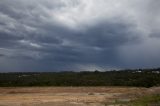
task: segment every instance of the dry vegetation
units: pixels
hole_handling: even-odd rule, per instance
[[[7,88],[3,87],[5,88],[0,88],[0,106],[113,106],[113,104],[117,106],[123,103],[124,106],[128,105],[126,103],[134,100],[143,96],[152,95],[160,93],[160,89],[159,87],[147,88],[142,88],[130,87],[132,88],[126,87],[27,87],[21,88],[17,87],[13,88]]]

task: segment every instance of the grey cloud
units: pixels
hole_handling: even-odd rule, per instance
[[[82,40],[82,42],[87,43],[92,46],[100,47],[105,48],[110,48],[117,47],[123,45],[127,43],[132,43],[133,41],[133,43],[139,40],[141,38],[137,35],[135,34],[139,34],[134,32],[134,28],[131,32],[130,28],[132,28],[132,25],[127,25],[119,23],[113,24],[115,23],[106,23],[97,25],[93,28],[89,29],[89,31],[88,31],[83,35],[84,37]],[[89,39],[86,39],[86,37],[87,35],[88,36],[87,38]]]
[[[5,55],[4,54],[0,54],[0,57],[4,57]]]
[[[107,69],[107,67],[125,68],[132,67],[136,68],[143,67],[151,66],[158,66],[160,61],[158,61],[159,57],[155,52],[160,52],[158,45],[159,40],[154,40],[154,38],[159,36],[158,25],[157,23],[160,16],[155,16],[158,12],[158,1],[155,3],[150,0],[144,1],[145,0],[128,1],[124,0],[120,2],[119,1],[103,0],[98,1],[92,0],[90,2],[83,0],[82,1],[76,0],[61,1],[41,0],[38,1],[34,0],[12,0],[14,1],[6,0],[1,0],[0,3],[0,61],[0,70],[5,69],[8,71],[20,71],[25,69],[31,71],[41,71],[64,70],[74,70],[89,69],[88,67],[92,69],[97,67],[98,69],[102,68]],[[148,59],[147,55],[152,56],[156,55],[151,59],[153,64],[149,63],[144,62]],[[150,23],[153,19],[152,28],[148,26]],[[6,68],[5,64],[11,65],[11,68]],[[116,2],[119,2],[118,6],[119,10],[116,9]],[[139,2],[144,3],[143,6],[138,5]],[[99,12],[97,16],[92,10]],[[106,5],[111,9],[107,11]],[[147,10],[151,13],[149,16]],[[84,10],[80,10],[83,6]],[[152,61],[156,58],[156,62]],[[112,4],[112,7],[107,4]],[[154,53],[149,52],[152,50]],[[147,5],[151,3],[151,6]]]
[[[150,37],[160,38],[160,32],[154,32],[150,34]]]

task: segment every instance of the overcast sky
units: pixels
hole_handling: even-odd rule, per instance
[[[127,68],[145,68],[160,67],[160,0],[0,0],[0,72],[17,71],[58,71],[73,70],[77,71],[84,70],[92,71],[97,70],[122,69]]]

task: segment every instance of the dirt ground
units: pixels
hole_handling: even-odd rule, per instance
[[[22,88],[16,87],[12,88],[8,87],[2,87],[4,88],[0,88],[0,106],[110,106],[106,104],[110,104],[116,101],[117,100],[125,101],[129,101],[136,98],[140,96],[160,93],[160,87],[146,88],[126,87],[26,87]]]

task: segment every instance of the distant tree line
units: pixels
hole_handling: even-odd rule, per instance
[[[28,73],[19,72],[15,73],[0,73],[0,87],[14,87],[19,86],[17,87],[30,86],[28,87],[35,86],[126,86],[143,87],[147,87],[160,86],[160,68],[156,68],[158,69],[145,69],[127,70],[123,70],[115,71],[117,70],[102,72],[100,72],[97,70],[93,72],[85,72],[87,71],[79,72],[41,72],[43,73],[38,72]]]

